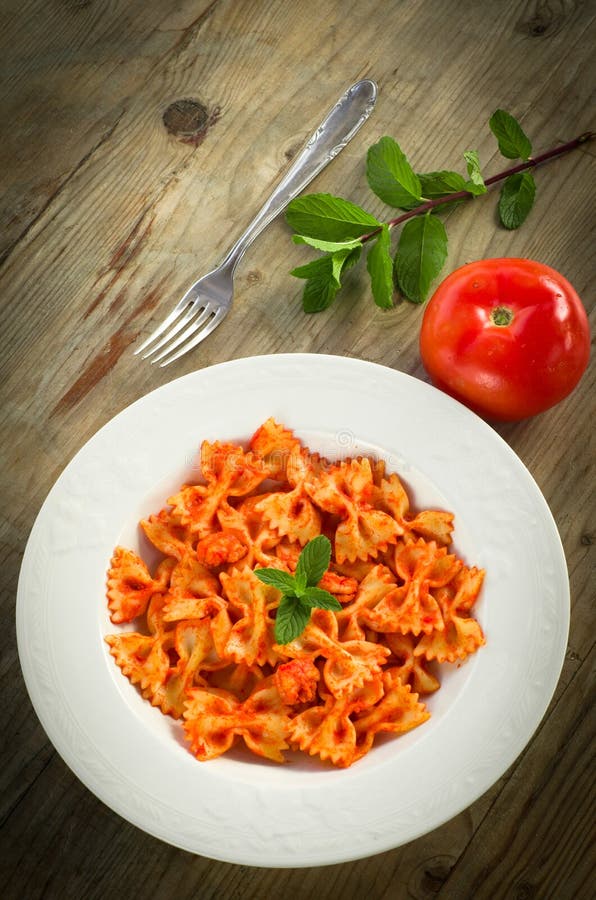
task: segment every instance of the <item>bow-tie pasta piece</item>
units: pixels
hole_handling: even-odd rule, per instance
[[[370,461],[366,458],[336,465],[305,481],[305,487],[313,501],[327,512],[340,517],[341,521],[335,532],[335,558],[338,563],[359,559],[365,561],[371,557],[375,558],[402,534],[402,529],[393,517],[384,511],[374,509],[371,503],[375,488]]]
[[[377,733],[388,732],[397,734],[406,732],[420,725],[429,718],[430,714],[423,703],[419,702],[418,695],[412,692],[410,686],[402,683],[398,673],[389,668],[383,675],[384,695],[375,706],[356,715],[355,724],[356,735],[365,735],[367,740],[371,743]]]
[[[300,454],[302,445],[292,432],[276,422],[273,418],[269,419],[259,427],[252,437],[249,444],[251,451],[257,456],[261,458],[272,479],[280,481],[288,480],[286,474],[288,463],[292,456]]]
[[[169,667],[169,657],[160,638],[152,635],[144,635],[134,632],[125,632],[117,635],[108,635],[105,639],[110,648],[110,653],[125,676],[134,684],[138,684],[140,688],[152,691],[157,690],[164,681],[167,675]]]
[[[136,553],[121,547],[116,547],[108,574],[108,588],[107,595],[111,621],[116,624],[128,622],[144,614],[151,598],[155,593],[163,591],[169,583],[172,565],[165,561],[160,564],[156,573],[156,577],[152,578],[143,560]]]
[[[247,555],[248,549],[241,537],[230,530],[213,533],[205,537],[197,543],[196,551],[197,561],[213,568],[228,564],[234,564]]]
[[[401,481],[394,472],[388,477],[376,481],[373,497],[373,502],[376,507],[385,511],[392,515],[399,524],[406,540],[415,540],[420,536],[427,540],[434,540],[437,544],[446,546],[450,544],[453,530],[454,515],[450,512],[438,510],[424,510],[415,515],[410,512],[410,501]]]
[[[151,544],[168,557],[180,560],[192,550],[191,536],[187,528],[174,521],[169,510],[162,510],[159,514],[149,516],[149,518],[140,522],[141,527]]]
[[[233,550],[221,564],[228,573],[235,567],[237,562],[241,562],[242,566],[252,568],[259,566],[267,567],[276,565],[276,558],[271,552],[276,546],[279,541],[279,535],[269,527],[260,513],[256,511],[255,506],[261,495],[256,495],[242,501],[236,509],[228,505],[218,510],[217,517],[221,531],[203,540],[208,543],[211,537],[215,540],[221,534],[234,535],[239,544],[231,543],[238,548],[236,554]],[[240,544],[246,549],[240,554]],[[200,553],[201,542],[197,546],[197,552]],[[239,559],[233,561],[235,554]]]
[[[220,590],[220,584],[217,576],[204,565],[197,560],[195,553],[191,550],[182,557],[175,565],[171,573],[169,590],[171,594],[178,596],[206,597],[217,595]]]
[[[234,695],[238,700],[243,701],[255,690],[258,684],[264,680],[265,676],[262,668],[256,665],[249,666],[245,663],[233,663],[223,668],[205,673],[206,686],[223,690]]]
[[[215,649],[219,658],[224,660],[227,656],[226,649],[232,626],[227,603],[223,598],[216,596],[201,598],[191,596],[183,597],[170,594],[164,598],[163,613],[163,619],[165,623],[174,623],[187,620],[208,619]]]
[[[203,538],[217,530],[217,512],[220,506],[227,506],[230,498],[242,497],[254,490],[269,475],[261,460],[251,453],[245,453],[241,447],[228,443],[216,442],[212,444],[205,440],[201,446],[201,473],[207,483],[184,485],[179,492],[168,499],[174,519],[190,530],[191,534],[199,539]]]
[[[476,619],[470,616],[470,610],[477,600],[484,578],[484,570],[463,568],[454,579],[452,583],[440,588],[436,593],[437,601],[442,611],[444,628],[423,637],[415,649],[415,655],[420,656],[424,655],[428,660],[435,660],[441,663],[462,660],[474,652],[485,643],[483,631]]]
[[[259,755],[277,762],[284,762],[283,750],[288,748],[287,740],[289,721],[286,709],[272,680],[268,678],[259,684],[251,695],[242,703],[235,696],[222,690],[196,688],[189,690],[189,698],[184,715],[184,729],[192,750],[199,760],[212,759],[222,754],[232,746],[237,735],[242,737],[250,750]]]
[[[352,719],[353,714],[375,705],[382,696],[384,691],[381,676],[378,675],[339,699],[327,694],[322,705],[313,706],[293,718],[290,723],[289,732],[291,742],[304,752],[319,756],[323,761],[328,760],[338,767],[344,768],[349,766],[366,752],[363,748],[365,740],[359,737]]]
[[[422,538],[413,543],[403,543],[395,549],[395,569],[404,584],[390,592],[372,609],[361,614],[361,621],[369,627],[385,633],[399,632],[417,635],[443,629],[444,623],[440,607],[432,592],[434,588],[442,587],[454,579],[462,564],[454,555],[448,555],[444,547],[438,547],[434,541],[426,543]]]
[[[423,656],[415,656],[415,650],[418,639],[410,634],[389,633],[384,635],[384,639],[392,654],[388,662],[395,674],[398,675],[403,684],[409,684],[413,692],[419,694],[432,693],[439,689],[440,683],[438,679],[428,668],[429,664]]]
[[[162,681],[144,689],[143,696],[155,706],[160,708],[163,713],[178,718],[183,714],[187,698],[187,692],[195,684],[205,684],[201,670],[217,668],[222,665],[215,652],[214,643],[208,620],[184,621],[177,624],[174,630],[174,645],[168,656],[172,657],[174,653],[178,655],[178,662],[170,666]]]
[[[316,455],[311,454],[296,441],[285,447],[282,441],[277,452],[281,453],[284,460],[283,473],[292,488],[289,492],[279,491],[266,495],[255,508],[262,513],[269,525],[282,537],[287,537],[290,542],[297,542],[303,546],[321,533],[321,515],[305,490],[305,481],[316,474],[326,464]],[[270,466],[274,455],[270,450],[267,458]]]
[[[243,662],[249,665],[256,664],[260,665],[269,664],[274,666],[278,659],[278,655],[274,647],[274,621],[271,617],[271,612],[278,606],[280,594],[276,589],[262,583],[249,568],[234,571],[229,575],[222,572],[221,581],[224,594],[233,612],[239,617],[232,627],[225,649],[226,655],[238,663]]]

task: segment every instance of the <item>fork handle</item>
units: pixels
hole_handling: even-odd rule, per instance
[[[368,118],[376,103],[377,87],[374,81],[366,79],[355,83],[345,92],[314,133],[265,204],[230,250],[222,264],[231,267],[233,271],[246,250],[262,230],[282,211],[347,144]]]

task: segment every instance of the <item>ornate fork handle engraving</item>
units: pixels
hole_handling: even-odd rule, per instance
[[[257,236],[311,181],[348,143],[368,118],[376,103],[377,87],[373,81],[366,79],[353,84],[342,96],[312,136],[265,204],[230,250],[221,266],[230,266],[233,271],[243,254]]]

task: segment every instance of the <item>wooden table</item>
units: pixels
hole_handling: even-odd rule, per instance
[[[150,366],[132,355],[133,345],[163,317],[193,279],[218,259],[252,216],[324,113],[350,83],[367,75],[379,82],[379,100],[372,119],[312,187],[349,197],[379,215],[387,212],[367,189],[364,170],[365,149],[383,134],[396,136],[419,170],[460,166],[462,150],[476,146],[489,174],[502,167],[486,122],[495,108],[504,107],[518,116],[540,151],[593,128],[595,3],[450,0],[287,2],[280,0],[3,0],[1,16],[3,140],[0,149],[3,199],[1,246],[3,490],[2,705],[1,893],[4,898],[248,898],[290,897],[446,898],[587,898],[593,896],[590,745],[593,648],[593,568],[594,366],[568,400],[537,418],[497,429],[530,469],[550,505],[564,542],[571,582],[571,629],[563,673],[547,714],[520,758],[485,795],[450,822],[407,846],[354,863],[315,869],[250,869],[192,856],[148,836],[114,814],[83,787],[50,745],[28,701],[18,662],[14,626],[14,598],[20,562],[30,528],[47,492],[70,458],[95,431],[129,403],[174,377],[224,360],[263,353],[310,351],[361,357],[425,378],[416,343],[423,309],[403,302],[387,313],[373,306],[363,266],[353,272],[341,298],[328,313],[307,317],[300,308],[300,285],[287,272],[310,253],[292,244],[284,221],[276,221],[249,251],[237,273],[235,306],[225,322],[199,349],[166,370]],[[476,258],[507,255],[535,257],[565,272],[589,307],[594,305],[594,214],[587,187],[594,174],[592,144],[540,170],[536,206],[521,231],[510,233],[497,226],[494,197],[469,204],[449,215],[449,270]]]

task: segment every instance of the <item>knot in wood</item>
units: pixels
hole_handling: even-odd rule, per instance
[[[185,98],[175,101],[168,106],[163,114],[163,123],[169,133],[181,139],[187,139],[199,136],[209,126],[209,113],[205,106],[197,100]]]
[[[526,881],[522,881],[514,885],[514,892],[513,897],[517,900],[531,900],[536,894],[536,887],[532,884]]]
[[[567,15],[567,11],[561,3],[552,5],[545,2],[539,2],[533,13],[529,18],[521,20],[518,27],[521,32],[535,38],[551,37],[559,31],[563,24]]]
[[[409,895],[417,900],[423,900],[438,893],[448,879],[455,861],[450,855],[439,855],[426,860],[417,867],[408,883]]]

